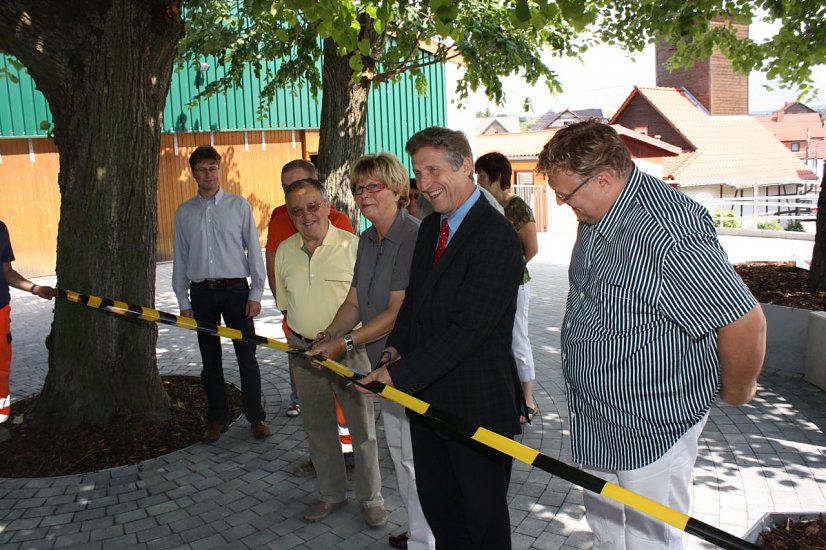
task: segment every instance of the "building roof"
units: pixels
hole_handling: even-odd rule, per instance
[[[797,142],[801,144],[800,150],[797,154],[798,158],[826,158],[826,147],[823,142],[826,137],[824,133],[824,124],[821,118],[820,114],[799,103],[788,103],[782,108],[770,114],[754,116],[762,125],[778,139],[784,143]],[[805,147],[808,142],[809,148]]]
[[[508,117],[476,117],[476,134],[481,135],[489,133],[516,133],[521,132],[519,117],[513,116]],[[497,132],[497,129],[502,130]]]
[[[816,175],[755,119],[746,115],[712,116],[684,89],[657,87],[635,87],[610,122],[621,121],[623,112],[635,101],[646,101],[652,109],[651,117],[659,116],[687,141],[690,146],[677,156],[663,159],[663,175],[664,179],[705,181],[706,185],[711,180],[741,181],[736,186],[751,187],[756,180],[809,180],[818,179]]]
[[[590,108],[592,109],[575,110],[565,109],[559,112],[551,110],[542,115],[532,126],[532,130],[537,131],[548,129],[553,123],[563,115],[567,114],[572,118],[580,120],[587,120],[593,118],[598,118],[601,120],[605,120],[604,114],[601,108]]]
[[[475,153],[480,156],[489,152],[499,152],[512,160],[536,160],[545,145],[560,128],[553,128],[544,131],[509,134],[497,134],[481,135],[476,137]],[[658,156],[674,156],[680,154],[681,150],[677,147],[652,137],[637,132],[620,125],[612,125],[623,140],[629,145],[634,141],[647,145],[651,151],[656,151]]]
[[[507,134],[496,134],[480,135],[476,137],[475,152],[477,156],[496,151],[501,153],[512,160],[535,160],[544,146],[559,129],[555,129],[537,132],[527,132]]]

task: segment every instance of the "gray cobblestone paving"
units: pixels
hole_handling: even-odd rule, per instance
[[[366,527],[356,501],[314,525],[301,520],[303,509],[313,501],[314,479],[293,477],[290,466],[309,452],[300,420],[284,416],[289,393],[286,356],[263,348],[259,351],[266,408],[274,436],[262,442],[251,439],[247,422],[239,419],[216,445],[199,444],[137,465],[79,475],[39,479],[0,479],[0,549],[59,548],[168,548],[387,549],[387,537],[398,530],[404,519],[381,426],[378,422],[383,490],[390,516],[389,526],[375,531]],[[701,440],[701,451],[694,473],[691,516],[740,536],[767,511],[826,511],[826,394],[796,376],[766,366],[757,399],[742,408],[714,405]],[[541,421],[527,427],[520,441],[552,457],[570,463],[567,410],[559,358],[559,331],[567,289],[566,268],[573,236],[540,233],[540,254],[532,261],[531,336],[537,368],[535,396],[541,411]],[[581,489],[543,471],[516,462],[509,494],[514,549],[590,549],[592,536],[584,518]],[[45,339],[52,319],[52,304],[12,289],[14,349],[11,384],[14,400],[39,392],[46,373]],[[157,352],[161,373],[199,375],[200,361],[194,332],[160,325]],[[171,264],[158,265],[156,309],[178,312],[170,286]],[[263,335],[281,338],[280,319],[268,291],[255,327]],[[737,259],[776,259],[748,255],[765,254],[771,247],[727,237]],[[239,384],[230,343],[225,344],[227,379]],[[688,536],[687,549],[712,548],[710,544]],[[777,254],[792,254],[787,240]],[[37,281],[53,285],[53,279],[43,278]]]

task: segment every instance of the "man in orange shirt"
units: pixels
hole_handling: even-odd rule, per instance
[[[268,282],[274,296],[275,294],[275,271],[274,264],[275,254],[280,243],[297,232],[287,212],[286,204],[274,208],[269,223],[265,257]],[[296,180],[309,178],[318,179],[317,168],[310,161],[303,159],[295,159],[284,165],[281,172],[281,185],[284,190]],[[356,233],[348,216],[331,207],[329,218],[332,225],[352,233]],[[282,324],[286,336],[288,332],[286,318]]]
[[[279,244],[297,232],[284,204],[274,209],[269,222],[265,256],[265,260],[268,283],[275,297],[275,257]],[[286,194],[286,188],[292,183],[298,180],[307,178],[318,179],[318,171],[314,164],[308,160],[302,159],[295,159],[285,164],[281,171],[281,184]],[[346,426],[346,420],[337,400],[336,407],[340,438],[346,457],[352,456],[352,441]],[[329,217],[331,225],[351,233],[355,232],[349,217],[331,206]],[[300,413],[299,399],[296,392],[292,372],[290,372],[291,393],[290,398],[291,402],[287,409],[286,414],[290,417],[297,417]],[[305,476],[314,475],[315,471],[310,461],[296,463],[295,471],[298,475]],[[286,314],[282,322],[282,327],[285,337],[289,336]]]

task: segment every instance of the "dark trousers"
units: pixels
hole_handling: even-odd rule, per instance
[[[245,309],[249,291],[248,284],[246,282],[221,288],[206,288],[194,284],[190,284],[190,298],[196,320],[220,325],[222,316],[226,325],[250,334],[254,333],[253,319],[245,317]],[[203,368],[201,376],[208,402],[207,421],[221,423],[228,421],[228,407],[222,363],[222,353],[221,338],[210,334],[198,332],[198,341],[203,363]],[[243,412],[247,420],[251,423],[258,420],[264,420],[266,416],[261,399],[261,386],[259,365],[255,357],[256,345],[233,341],[240,374]]]
[[[444,431],[422,416],[411,414],[410,425],[418,493],[424,513],[435,536],[437,549],[463,550],[474,549],[507,550],[511,548],[511,531],[507,500],[507,494],[513,459],[479,443]]]

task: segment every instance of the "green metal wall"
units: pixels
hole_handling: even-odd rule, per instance
[[[51,114],[47,103],[43,95],[37,90],[33,78],[24,70],[18,73],[10,61],[11,57],[0,52],[0,69],[5,68],[12,75],[18,78],[19,82],[15,83],[8,77],[0,77],[0,138],[16,138],[46,136],[48,131],[40,128],[41,122],[45,121],[51,123]]]
[[[319,127],[321,106],[304,87],[297,89],[295,94],[289,89],[280,90],[265,112],[266,117],[259,117],[257,112],[263,78],[256,77],[251,70],[246,71],[243,86],[233,88],[224,94],[207,99],[190,108],[188,103],[209,82],[217,78],[224,69],[210,58],[208,69],[202,72],[191,66],[174,73],[164,115],[163,132],[223,131],[281,129],[310,129]],[[405,160],[404,145],[410,135],[423,128],[434,125],[444,125],[446,121],[446,97],[444,64],[434,64],[424,68],[430,89],[426,96],[419,95],[412,80],[405,77],[394,83],[386,83],[370,91],[366,152],[388,150]],[[0,78],[0,138],[43,137],[48,131],[41,128],[41,122],[51,122],[51,115],[47,103],[26,71],[17,73],[9,63],[10,57],[0,53],[0,66],[19,76],[19,84],[8,78]],[[275,70],[275,62],[270,62],[269,68]]]

